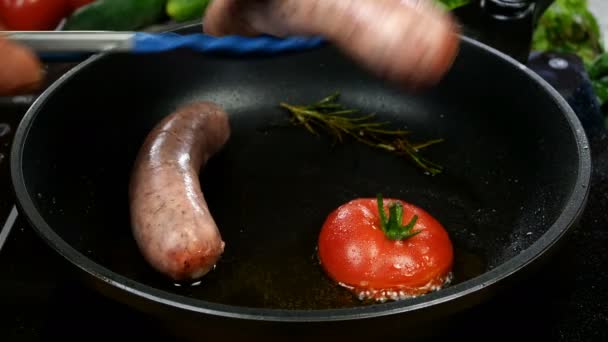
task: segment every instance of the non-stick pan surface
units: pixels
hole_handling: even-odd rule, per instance
[[[91,58],[54,84],[29,110],[16,135],[12,157],[12,175],[20,207],[42,238],[114,297],[152,312],[169,308],[206,317],[235,317],[256,321],[337,321],[441,309],[447,311],[460,309],[486,296],[496,283],[526,267],[558,242],[577,219],[585,203],[590,170],[590,158],[583,130],[567,103],[540,78],[502,54],[465,38],[459,58],[448,76],[435,88],[414,94],[379,81],[331,47],[283,56],[251,58],[204,56],[184,51],[147,56],[111,55]],[[227,244],[222,262],[197,286],[177,286],[156,274],[141,258],[131,234],[127,191],[131,168],[138,149],[151,128],[179,105],[194,100],[212,100],[224,107],[230,114],[232,137],[221,153],[212,158],[200,178],[207,201]],[[416,299],[362,306],[345,291],[324,277],[315,257],[316,237],[327,213],[353,198],[374,196],[379,192],[417,204],[435,216],[447,229],[456,248],[455,282],[448,288]],[[412,130],[412,140],[442,138],[446,141],[427,150],[426,156],[446,168],[439,176],[426,175],[408,160],[353,143],[332,145],[331,138],[314,136],[301,127],[292,126],[279,102],[303,104],[315,101],[335,91],[340,91],[342,102]]]

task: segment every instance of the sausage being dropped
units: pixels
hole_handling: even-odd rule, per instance
[[[193,281],[207,274],[216,264],[224,251],[225,243],[209,210],[200,186],[199,173],[210,157],[219,151],[227,141],[230,135],[230,128],[227,113],[219,106],[210,102],[196,102],[181,107],[157,124],[147,137],[139,151],[135,162],[129,189],[132,231],[140,251],[150,265],[163,274],[178,282]]]
[[[279,36],[296,35],[322,35],[344,51],[352,58],[379,76],[409,88],[416,88],[436,84],[450,68],[458,53],[460,42],[459,36],[460,30],[456,20],[450,13],[439,8],[433,0],[223,0],[211,2],[205,14],[204,29],[208,34],[219,36],[234,34],[252,35],[263,33]]]

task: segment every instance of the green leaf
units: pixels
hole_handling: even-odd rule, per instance
[[[470,3],[470,0],[435,0],[435,2],[445,9],[448,10],[452,10],[466,5]]]
[[[593,87],[595,93],[601,106],[603,106],[608,103],[608,53],[604,53],[596,59],[592,64],[587,67],[587,71]],[[608,113],[604,113],[605,117]]]
[[[608,76],[604,76],[604,77],[598,80],[593,80],[592,83],[595,92],[601,105],[603,106],[604,104],[608,103]]]
[[[604,51],[602,40],[602,35],[597,20],[588,8],[587,0],[556,0],[545,12],[539,20],[538,25],[533,36],[532,49],[545,52],[547,51],[559,53],[570,53],[578,55],[587,66],[591,65],[596,58],[601,55]]]
[[[598,79],[608,75],[608,53],[604,53],[594,61],[594,63],[590,66],[588,71],[589,75],[592,79]]]
[[[532,49],[538,51],[545,52],[568,53],[577,55],[581,58],[588,73],[600,104],[605,105],[608,100],[608,83],[605,78],[608,74],[608,56],[605,52],[602,34],[597,19],[589,9],[587,0],[555,0],[539,20],[538,25],[533,35]],[[608,117],[608,112],[603,114]]]

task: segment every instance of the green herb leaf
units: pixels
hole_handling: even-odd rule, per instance
[[[590,66],[588,70],[589,76],[593,79],[598,79],[603,77],[608,76],[608,53],[604,53],[594,61],[592,65]]]
[[[343,142],[348,135],[358,142],[402,156],[407,157],[428,174],[432,175],[441,174],[443,167],[428,160],[421,155],[421,150],[444,141],[441,139],[434,139],[429,141],[413,143],[406,137],[411,133],[406,130],[387,128],[388,123],[375,121],[375,114],[365,114],[358,116],[352,116],[360,110],[345,108],[342,104],[338,103],[339,93],[336,92],[315,103],[303,106],[281,103],[281,107],[287,109],[292,115],[292,123],[303,126],[314,135],[318,134],[314,127],[322,128],[338,142]]]
[[[539,51],[549,51],[559,53],[570,53],[577,54],[581,58],[587,67],[604,51],[601,32],[597,20],[588,8],[587,0],[556,0],[545,12],[539,20],[538,25],[534,33],[533,38],[532,49]]]
[[[413,217],[407,225],[402,225],[403,215],[403,208],[400,202],[393,202],[389,207],[389,216],[387,220],[386,216],[382,195],[378,193],[377,197],[378,211],[380,219],[381,230],[384,232],[388,239],[395,241],[400,240],[405,240],[420,233],[420,230],[416,231],[412,231],[418,219],[418,215],[414,215]]]
[[[595,93],[601,106],[605,106],[608,102],[608,53],[605,53],[600,56],[589,66],[587,71],[589,76]],[[607,116],[608,112],[603,114]]]
[[[603,78],[596,80],[592,81],[592,84],[595,92],[598,98],[598,100],[602,106],[608,103],[608,76],[604,76]]]
[[[601,105],[605,108],[608,100],[608,83],[605,79],[608,75],[608,56],[605,52],[602,34],[596,18],[589,9],[587,0],[555,0],[539,20],[538,25],[533,36],[532,49],[537,51],[575,54],[581,58],[592,82],[593,88]],[[604,116],[608,117],[608,113],[604,111]]]

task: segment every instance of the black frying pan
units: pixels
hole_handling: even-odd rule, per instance
[[[288,55],[243,59],[220,56],[202,56],[185,50],[148,56],[106,55],[92,57],[51,86],[28,111],[16,134],[11,159],[13,181],[20,209],[43,239],[81,272],[87,282],[108,296],[165,319],[188,321],[203,335],[290,334],[297,330],[305,334],[368,335],[392,334],[408,336],[423,329],[407,329],[475,305],[543,261],[574,224],[586,203],[591,163],[583,128],[565,101],[539,77],[507,56],[464,37],[462,50],[450,74],[436,87],[420,93],[407,93],[372,76],[330,46]],[[200,176],[205,196],[228,246],[216,270],[197,287],[178,287],[154,272],[140,256],[130,231],[127,189],[131,168],[141,142],[156,123],[178,106],[193,100],[212,100],[229,111],[233,136],[222,152],[214,157]],[[449,288],[415,299],[365,306],[325,278],[314,256],[317,234],[328,212],[352,198],[374,196],[379,192],[417,204],[433,214],[448,230],[456,249],[455,281]],[[431,178],[407,160],[351,142],[332,146],[331,138],[313,136],[301,127],[291,126],[279,102],[311,103],[337,90],[341,92],[341,101],[413,130],[415,139],[445,138],[445,142],[429,149],[424,156],[446,167],[443,173]]]

